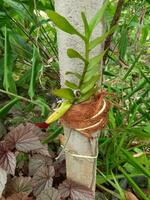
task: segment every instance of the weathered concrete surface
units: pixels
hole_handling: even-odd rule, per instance
[[[84,44],[78,36],[73,36],[58,30],[58,41],[59,55],[59,59],[61,78],[61,83],[63,87],[65,80],[70,80],[76,82],[78,81],[75,78],[67,75],[67,77],[65,73],[69,71],[76,71],[81,73],[83,69],[83,63],[77,59],[69,59],[66,53],[68,48],[73,48],[80,52],[84,55]],[[83,24],[81,18],[81,12],[84,11],[88,19],[92,18],[101,6],[104,0],[55,0],[55,7],[57,12],[67,18],[71,24],[75,26],[79,31],[83,32]],[[94,191],[95,187],[96,163],[94,158],[84,158],[80,157],[80,158],[74,156],[69,153],[66,153],[67,177],[73,180],[90,188]],[[97,141],[95,138],[90,144],[89,140],[76,131],[72,131],[70,138],[67,144],[67,149],[75,154],[83,155],[88,156],[92,156],[96,154],[97,148]],[[102,26],[100,23],[96,28],[92,36],[94,38],[101,35],[102,31]],[[91,55],[97,55],[100,51],[100,45]],[[65,138],[67,138],[69,133],[69,129],[65,127]]]

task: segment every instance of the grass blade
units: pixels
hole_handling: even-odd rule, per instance
[[[13,72],[13,68],[12,65],[13,67],[14,58],[12,56],[11,48],[10,46],[7,30],[6,26],[5,28],[5,42],[4,57],[4,74],[3,85],[6,91],[13,92],[11,93],[16,93],[16,87],[15,82],[12,76]]]
[[[133,180],[125,171],[120,165],[119,168],[119,169],[124,175],[127,179],[129,183],[139,195],[142,199],[147,200],[149,200],[148,196],[147,198],[146,196],[143,192],[139,187]]]

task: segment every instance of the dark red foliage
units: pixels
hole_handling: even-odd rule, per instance
[[[70,180],[66,180],[61,184],[60,184],[58,188],[60,193],[61,197],[65,199],[69,197],[71,197],[72,200],[94,200],[94,195],[92,191],[92,190],[89,189],[82,185],[80,185],[77,183]]]
[[[47,123],[43,122],[38,122],[40,123],[35,123],[35,127],[36,125],[37,127],[45,129],[48,128],[49,125]]]

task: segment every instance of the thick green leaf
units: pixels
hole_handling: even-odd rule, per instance
[[[79,33],[67,20],[68,19],[66,19],[62,16],[58,14],[59,13],[53,11],[49,11],[48,15],[55,25],[60,29],[65,32],[70,34],[74,34],[79,36],[83,39],[85,39],[84,36]]]
[[[85,60],[81,55],[80,53],[73,49],[69,48],[67,51],[67,55],[71,58],[78,58],[84,61],[85,63]]]
[[[70,88],[74,90],[74,89],[78,89],[78,85],[76,85],[76,84],[69,81],[65,81],[65,85]]]
[[[57,89],[53,91],[53,94],[61,98],[63,98],[69,100],[74,100],[75,97],[73,91],[71,89],[67,88],[60,88],[62,89]]]
[[[18,102],[18,98],[15,98],[12,100],[7,104],[1,108],[0,109],[0,118],[5,116],[14,105]]]
[[[107,37],[108,35],[112,34],[115,30],[117,26],[113,26],[110,30],[102,35],[103,36],[98,37],[92,41],[91,41],[89,45],[89,49],[91,50],[97,46],[98,45],[102,43],[103,41],[104,43],[104,41]]]
[[[73,72],[70,71],[66,72],[66,75],[72,75],[79,79],[80,80],[82,78],[80,74],[76,72]]]
[[[100,63],[100,62],[103,58],[104,54],[105,56],[106,51],[107,50],[103,51],[100,55],[94,57],[89,60],[88,70],[89,70],[95,66]]]
[[[80,91],[81,89],[81,94],[84,94],[91,90],[93,87],[93,90],[95,85],[99,79],[99,75],[95,76],[94,76],[87,82],[83,82],[82,86],[81,84],[81,88]]]
[[[81,12],[82,19],[84,24],[84,29],[86,38],[89,38],[90,32],[88,22],[84,12]]]
[[[33,56],[32,60],[33,58],[32,64],[32,68],[31,77],[30,84],[29,88],[28,93],[31,99],[34,99],[32,98],[36,95],[35,94],[36,80],[39,72],[41,68],[40,60],[39,57],[38,52],[35,46],[34,45],[33,52]]]
[[[102,18],[106,8],[109,2],[109,0],[105,0],[104,4],[102,6],[98,11],[94,17],[92,19],[89,24],[90,33],[92,33],[97,24],[101,21]]]
[[[4,74],[3,85],[6,91],[13,92],[11,93],[16,93],[16,87],[15,82],[13,78],[13,68],[14,58],[13,58],[10,45],[7,31],[7,29],[5,26],[5,45],[4,60]]]
[[[98,65],[95,66],[92,67],[94,68],[92,68],[86,72],[85,76],[84,77],[84,82],[87,82],[91,79],[93,78],[91,77],[98,76],[100,77],[100,66]]]
[[[95,94],[98,90],[98,88],[96,87],[92,88],[91,90],[84,94],[81,94],[81,97],[76,101],[79,103],[83,102],[84,101],[89,100],[89,98]]]

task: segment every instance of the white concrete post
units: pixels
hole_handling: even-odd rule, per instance
[[[77,157],[71,154],[66,152],[67,177],[68,178],[85,186],[95,191],[96,171],[96,158],[92,158],[92,156],[95,156],[97,149],[97,139],[93,139],[92,145],[87,138],[83,136],[79,133],[73,130],[66,147],[70,152],[73,152],[73,154],[82,155],[81,157]],[[94,16],[101,6],[104,0],[55,0],[55,4],[56,12],[63,16],[73,25],[80,31],[83,32],[83,24],[81,18],[81,12],[84,11],[88,19],[90,19]],[[84,45],[80,38],[68,34],[58,30],[58,38],[59,58],[61,81],[62,86],[64,86],[64,80],[70,80],[76,82],[77,80],[73,77],[64,74],[68,71],[76,71],[80,73],[83,69],[83,63],[77,59],[70,59],[67,55],[67,48],[71,48],[75,49],[83,54],[84,52]],[[94,32],[92,37],[95,38],[101,35],[102,31],[102,26],[100,23],[96,28]],[[65,138],[67,139],[69,133],[69,129],[65,127]],[[100,46],[91,54],[96,55],[100,52]]]

